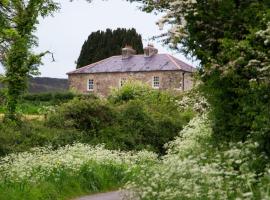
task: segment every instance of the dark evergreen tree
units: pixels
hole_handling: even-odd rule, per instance
[[[112,56],[121,54],[121,49],[126,45],[131,45],[137,52],[139,54],[143,53],[143,48],[142,39],[141,35],[137,33],[135,29],[129,29],[119,28],[115,30],[108,29],[105,31],[99,31],[91,33],[88,38],[84,43],[82,47],[80,55],[77,61],[77,69],[84,66],[101,60]]]

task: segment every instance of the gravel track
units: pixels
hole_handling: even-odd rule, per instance
[[[116,192],[111,192],[98,194],[86,196],[75,199],[76,200],[122,200],[121,196],[119,191],[114,191]]]

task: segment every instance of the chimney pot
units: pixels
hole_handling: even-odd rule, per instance
[[[155,48],[153,44],[148,44],[148,46],[144,48],[144,56],[146,57],[150,57],[154,55],[158,54],[158,49]]]
[[[122,49],[122,59],[126,59],[131,57],[132,56],[136,54],[136,51],[131,47],[133,46],[127,45]]]

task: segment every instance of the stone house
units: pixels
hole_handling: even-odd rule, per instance
[[[193,86],[192,74],[195,72],[195,68],[168,54],[158,54],[158,50],[151,45],[148,45],[144,50],[144,55],[136,55],[136,53],[131,47],[127,46],[122,49],[122,55],[118,56],[114,56],[89,65],[68,73],[69,85],[70,89],[72,89],[82,93],[92,93],[106,97],[110,92],[111,88],[117,88],[122,87],[126,80],[131,80],[129,81],[136,80],[148,84],[155,89],[166,90],[172,90],[183,91],[191,89]]]

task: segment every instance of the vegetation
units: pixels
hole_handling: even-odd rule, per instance
[[[193,105],[197,104],[195,101],[188,104],[182,105],[180,100],[185,98],[173,95],[168,92],[160,92],[140,83],[135,84],[127,83],[123,88],[114,91],[108,100],[102,99],[89,95],[75,95],[71,93],[62,93],[32,94],[24,95],[22,102],[18,107],[18,113],[25,117],[15,123],[11,122],[7,123],[0,123],[0,155],[5,155],[9,153],[16,152],[26,151],[34,147],[51,145],[54,149],[75,142],[87,143],[94,145],[104,143],[108,149],[136,150],[149,149],[164,154],[164,144],[172,140],[183,127],[194,116]]]
[[[72,145],[61,148],[55,151],[48,148],[42,148],[34,149],[30,152],[16,154],[12,154],[6,157],[1,158],[0,163],[0,200],[8,200],[12,199],[17,200],[33,200],[40,199],[44,200],[59,199],[66,199],[92,192],[100,192],[105,190],[109,190],[117,188],[123,185],[129,178],[126,172],[129,171],[131,175],[138,166],[146,162],[150,163],[156,161],[156,155],[150,152],[143,151],[136,153],[127,153],[116,151],[112,151],[106,150],[101,146],[94,147],[77,143]]]
[[[71,92],[53,92],[49,93],[26,93],[19,98],[18,97],[19,104],[16,109],[16,113],[23,115],[41,115],[41,117],[43,117],[42,115],[46,115],[51,111],[55,110],[55,108],[63,103],[65,103],[75,98],[87,100],[88,99],[96,99],[98,98],[94,95],[90,94],[78,94]],[[0,113],[4,113],[6,108],[5,103],[6,105],[6,99],[3,89],[2,92],[0,90]]]
[[[107,148],[129,150],[133,150],[150,149],[160,153],[164,153],[163,145],[174,138],[183,127],[192,118],[193,114],[191,108],[180,109],[178,105],[177,98],[170,93],[157,91],[139,83],[135,84],[128,83],[120,89],[113,92],[108,101],[97,99],[87,100],[75,99],[67,103],[60,106],[48,119],[47,124],[52,127],[67,128],[74,128],[81,131],[88,136],[89,142],[94,144],[105,143]]]
[[[138,34],[134,28],[130,29],[119,28],[115,30],[108,29],[105,31],[99,31],[91,33],[88,38],[84,43],[82,47],[80,55],[77,61],[77,68],[79,68],[91,64],[109,57],[117,55],[121,55],[122,49],[126,45],[131,45],[139,54],[143,52],[143,48],[142,39],[141,35]]]
[[[153,90],[141,84],[127,84],[119,90],[115,90],[108,99],[100,99],[82,96],[76,97],[62,97],[60,107],[52,109],[47,121],[34,121],[28,122],[17,120],[17,123],[8,120],[0,124],[0,153],[7,156],[0,159],[0,199],[64,199],[80,194],[111,189],[124,185],[130,196],[143,200],[169,199],[173,200],[186,199],[270,199],[269,157],[270,117],[269,51],[270,39],[270,5],[268,0],[220,0],[198,1],[172,0],[168,1],[138,0],[129,0],[143,3],[145,11],[159,10],[168,13],[158,22],[161,27],[166,23],[172,25],[172,29],[167,35],[165,42],[200,60],[202,65],[199,72],[201,80],[200,91],[193,91],[177,96],[170,93]],[[57,9],[57,4],[51,1],[0,1],[0,59],[8,70],[4,79],[8,84],[8,98],[0,99],[2,103],[7,101],[9,117],[13,120],[17,104],[24,89],[28,74],[37,71],[37,65],[44,54],[34,55],[29,50],[35,43],[32,35],[39,15],[45,16]],[[106,148],[132,150],[150,149],[160,153],[140,152],[123,152],[116,150],[105,150],[104,146],[91,146],[77,142],[94,144],[105,143]],[[42,99],[56,99],[56,95],[24,96],[24,101],[42,102]],[[30,150],[30,147],[51,145],[51,147],[39,148]],[[29,151],[5,155],[13,151]]]
[[[153,165],[145,166],[141,167],[137,174],[133,174],[132,179],[125,188],[131,191],[129,199],[151,200],[162,199],[168,199],[172,200],[187,199],[194,200],[203,199],[268,199],[270,195],[269,192],[270,185],[269,178],[269,166],[264,169],[265,163],[269,163],[268,157],[260,152],[258,148],[259,144],[250,140],[245,142],[216,144],[212,136],[211,121],[208,120],[207,115],[204,114],[193,119],[174,141],[168,144],[167,155],[161,158],[160,162]]]
[[[50,146],[55,149],[62,146],[73,143],[77,141],[80,142],[84,142],[87,138],[80,132],[76,130],[72,129],[65,129],[53,128],[45,126],[43,121],[36,119],[32,120],[28,119],[24,119],[24,121],[4,123],[0,123],[0,157],[11,153],[27,151],[34,147]]]
[[[6,69],[5,77],[1,77],[4,82],[7,86],[7,102],[6,117],[12,120],[16,119],[15,113],[18,102],[18,97],[26,90],[28,77],[31,74],[35,75],[38,71],[38,65],[41,64],[41,58],[49,52],[45,52],[37,55],[30,50],[37,45],[36,37],[32,34],[35,32],[38,21],[38,17],[45,17],[51,14],[59,8],[58,4],[51,0],[46,0],[14,1],[10,0],[4,1],[0,0],[0,6],[0,56],[0,61]]]
[[[269,74],[270,70],[269,66],[270,62],[269,54],[270,18],[270,5],[268,0],[226,0],[219,1],[211,0],[206,2],[197,0],[193,1],[176,0],[155,2],[157,1],[138,0],[146,5],[144,9],[148,11],[155,9],[163,11],[167,13],[159,22],[160,28],[167,24],[172,24],[172,29],[165,39],[167,43],[188,55],[194,56],[201,62],[200,77],[203,83],[202,90],[211,107],[210,115],[214,132],[213,136],[218,142],[231,141],[246,141],[251,137],[259,144],[261,151],[269,153],[269,128],[270,123],[269,112],[270,102],[269,93],[270,89]]]

